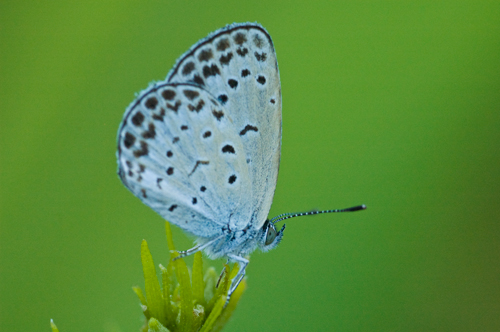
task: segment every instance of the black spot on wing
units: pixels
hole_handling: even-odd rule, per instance
[[[176,92],[172,90],[168,89],[162,92],[162,97],[167,100],[173,100],[175,98],[176,94]],[[193,65],[194,67],[194,64]]]
[[[201,62],[208,61],[213,58],[213,53],[211,49],[205,49],[200,52],[198,56],[198,60]]]
[[[244,33],[240,32],[238,32],[233,38],[235,43],[239,45],[241,45],[247,41],[246,35]]]
[[[195,98],[199,97],[199,93],[198,91],[186,89],[187,90],[183,90],[184,95],[190,100],[194,100]]]
[[[230,79],[228,80],[228,84],[231,88],[235,89],[238,85],[238,81],[234,80],[235,79]]]
[[[199,113],[205,104],[204,100],[200,100],[196,106],[194,106],[190,104],[188,105],[188,109],[191,111],[195,111]]]
[[[233,54],[234,53],[230,52],[226,55],[221,56],[219,60],[222,66],[227,65],[228,65],[231,60],[233,56]]]
[[[154,124],[153,123],[149,123],[148,128],[148,130],[142,133],[142,137],[146,139],[151,139],[155,138],[156,133]]]
[[[219,122],[221,119],[224,115],[223,111],[221,111],[213,110],[212,113],[216,118]]]
[[[222,152],[224,153],[228,153],[235,154],[235,150],[234,147],[228,144],[227,144],[222,148]]]
[[[203,68],[203,74],[205,78],[212,76],[220,75],[220,71],[217,65],[213,64],[211,66],[205,65]]]
[[[246,48],[241,48],[241,47],[236,50],[238,51],[236,51],[239,56],[243,57],[248,53],[248,49]]]
[[[138,111],[132,118],[132,123],[136,126],[140,126],[144,120],[145,119],[144,115],[140,112]]]
[[[147,143],[144,141],[140,141],[140,149],[134,151],[133,153],[136,158],[138,158],[142,156],[148,155],[149,152]]]
[[[160,121],[163,121],[165,114],[165,110],[166,109],[162,108],[161,107],[160,114],[153,114],[152,117],[154,120]]]
[[[151,97],[146,100],[145,105],[148,109],[150,109],[154,110],[158,104],[158,101],[156,97]]]
[[[168,103],[167,103],[166,107],[171,110],[177,113],[180,106],[181,106],[181,103],[178,99],[175,104],[176,105],[172,105]]]
[[[224,51],[231,46],[228,39],[224,38],[217,43],[217,50],[222,52],[223,51]]]
[[[260,53],[260,54],[257,52],[255,52],[254,55],[257,61],[261,62],[265,62],[265,61],[267,58],[267,54],[264,52]]]
[[[128,132],[125,134],[124,143],[125,147],[129,149],[135,142],[136,139],[134,135],[133,135]]]
[[[182,71],[182,74],[185,76],[189,75],[195,68],[195,64],[193,62],[189,62],[185,64]]]
[[[222,95],[219,95],[217,99],[218,99],[218,100],[223,106],[228,100],[228,96],[224,94],[220,94]]]
[[[240,131],[239,135],[241,136],[245,135],[248,131],[253,131],[258,132],[258,128],[255,126],[254,126],[247,124],[244,129]]]

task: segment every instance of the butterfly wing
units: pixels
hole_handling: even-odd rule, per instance
[[[125,185],[146,204],[170,222],[197,236],[210,238],[219,235],[223,226],[228,224],[236,210],[242,216],[251,217],[251,208],[246,202],[246,191],[251,185],[242,141],[228,114],[227,110],[205,90],[193,84],[171,84],[163,82],[152,86],[143,92],[129,107],[126,112],[118,133],[118,154],[119,175]]]
[[[281,90],[276,55],[272,41],[266,30],[261,25],[250,23],[228,25],[201,40],[180,58],[167,77],[167,81],[173,83],[184,83],[189,82],[205,89],[219,101],[227,110],[244,148],[251,185],[246,198],[252,212],[251,219],[256,228],[260,228],[267,218],[273,199],[278,174],[281,142]],[[230,226],[240,229],[246,227],[250,221],[244,214],[239,218],[233,218]]]

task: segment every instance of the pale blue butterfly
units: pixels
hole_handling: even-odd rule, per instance
[[[239,262],[240,269],[231,282],[228,299],[243,278],[248,261],[245,257],[259,247],[263,252],[275,248],[282,239],[285,225],[278,232],[274,226],[277,222],[296,216],[324,213],[362,210],[364,205],[346,209],[283,214],[268,221],[267,216],[271,207],[279,169],[281,138],[281,91],[278,66],[273,43],[268,33],[261,25],[253,23],[231,24],[212,33],[191,47],[177,62],[164,81],[153,84],[141,93],[126,111],[118,133],[118,174],[127,188],[161,216],[196,237],[197,246],[180,254],[184,256],[203,250],[211,258],[227,257],[229,261]]]

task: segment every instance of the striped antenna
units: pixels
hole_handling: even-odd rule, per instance
[[[317,211],[304,212],[294,213],[285,213],[272,218],[270,221],[271,223],[275,224],[281,221],[295,217],[320,214],[327,213],[355,212],[366,209],[366,205],[362,204],[364,205],[360,205],[353,207],[342,209],[329,210]]]

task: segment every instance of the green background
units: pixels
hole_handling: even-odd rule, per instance
[[[116,175],[116,133],[126,107],[150,81],[163,79],[179,55],[210,32],[233,22],[258,21],[270,31],[277,52],[283,92],[283,148],[277,189],[271,214],[367,204],[368,210],[352,214],[315,216],[289,220],[282,245],[268,254],[254,253],[247,271],[248,288],[226,331],[500,331],[500,224],[499,220],[500,164],[500,3],[496,1],[155,1],[69,2],[1,1],[0,6],[0,331],[49,331],[49,318],[53,318],[62,332],[95,331],[137,331],[142,324],[142,314],[131,286],[144,284],[140,262],[140,241],[147,238],[156,264],[168,262],[163,220],[125,189]],[[188,249],[193,241],[176,228],[174,235],[178,248]]]

